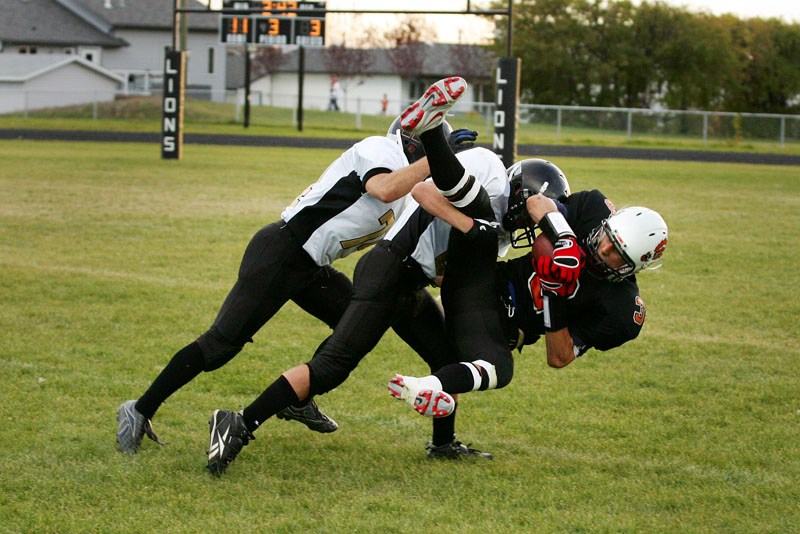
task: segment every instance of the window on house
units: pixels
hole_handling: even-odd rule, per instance
[[[208,72],[209,74],[213,74],[214,70],[214,48],[209,47],[208,52]]]
[[[94,57],[92,53],[88,52],[83,54],[85,59],[90,62],[92,62],[94,61],[93,57]]]

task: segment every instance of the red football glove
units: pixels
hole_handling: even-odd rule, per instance
[[[566,297],[571,296],[577,288],[577,283],[585,262],[585,254],[574,237],[564,237],[554,244],[554,250],[552,256],[541,256],[536,259],[534,267],[541,280],[542,294]]]

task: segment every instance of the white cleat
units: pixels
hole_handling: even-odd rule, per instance
[[[448,111],[465,92],[468,84],[462,77],[449,77],[436,82],[427,89],[423,96],[403,111],[400,117],[400,127],[409,134],[417,135],[441,125]]]
[[[427,417],[439,418],[448,416],[455,410],[455,401],[451,395],[446,392],[422,387],[420,378],[400,375],[396,375],[388,382],[388,392],[394,397],[407,403],[420,414]]]

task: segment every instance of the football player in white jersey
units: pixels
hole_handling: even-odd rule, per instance
[[[279,220],[259,230],[252,238],[243,255],[236,282],[223,303],[215,320],[206,332],[177,352],[139,399],[122,402],[117,411],[118,429],[116,437],[120,450],[127,453],[137,453],[144,435],[158,442],[150,421],[161,405],[173,394],[201,373],[215,370],[230,361],[268,320],[289,300],[333,328],[344,312],[352,296],[352,284],[346,276],[330,266],[332,262],[381,239],[401,214],[411,187],[429,175],[428,163],[417,146],[402,143],[399,135],[368,137],[347,150],[325,170],[321,177],[284,210]],[[284,406],[278,417],[301,421],[314,431],[331,432],[337,430],[337,424],[321,412],[311,398],[307,402]],[[422,333],[403,325],[402,320],[397,324],[400,336],[422,353],[439,351],[438,345],[431,347]],[[460,140],[474,141],[475,132],[462,132]],[[425,313],[441,314],[432,301]]]
[[[405,316],[416,316],[415,328],[426,331],[426,342],[439,344],[436,358],[425,358],[432,371],[452,362],[452,352],[445,341],[444,324],[431,313],[420,316],[416,310],[426,308],[431,298],[425,287],[436,282],[441,273],[450,227],[435,218],[413,202],[385,238],[359,260],[354,273],[354,294],[347,309],[331,335],[318,349],[310,361],[285,372],[256,399],[240,413],[227,410],[215,410],[211,417],[208,468],[214,474],[221,474],[253,437],[253,432],[285,406],[329,391],[343,383],[363,357],[372,350],[389,327],[397,328],[397,320]],[[469,179],[452,185],[452,194],[469,206],[474,200],[490,211],[486,218],[500,220],[507,209],[509,190],[508,176],[501,160],[492,151],[477,147],[454,154],[446,140],[445,145],[437,149],[446,152],[447,165],[454,165],[461,170],[457,182],[461,180],[465,168],[469,169]],[[436,458],[458,458],[470,456],[492,457],[463,445],[455,437],[455,413],[451,410],[450,416],[433,420],[433,438],[428,447],[428,456]],[[443,115],[466,90],[466,81],[455,77],[439,81],[429,88],[420,101],[433,108],[438,120],[438,133],[444,135]]]

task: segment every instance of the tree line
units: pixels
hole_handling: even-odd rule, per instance
[[[741,19],[731,15],[716,16],[656,2],[645,2],[635,6],[630,1],[587,0],[515,0],[512,30],[512,55],[522,59],[521,88],[523,103],[616,107],[721,110],[739,112],[800,113],[800,24],[790,24],[777,19]],[[499,56],[506,54],[506,23],[498,19],[494,50]]]

